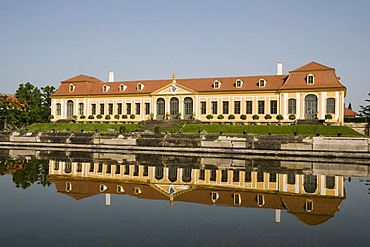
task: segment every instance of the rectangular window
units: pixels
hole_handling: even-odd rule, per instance
[[[56,104],[56,115],[61,115],[61,104],[57,103],[59,104]]]
[[[83,103],[79,103],[79,115],[83,115],[84,113],[84,104]]]
[[[126,103],[126,113],[127,115],[131,115],[131,103]]]
[[[227,101],[223,101],[223,114],[229,114],[229,102]]]
[[[117,103],[117,114],[120,115],[122,114],[122,103]]]
[[[103,115],[104,115],[104,104],[100,104],[100,114]]]
[[[92,115],[96,115],[96,104],[92,104],[91,107],[91,113]]]
[[[246,101],[246,114],[252,114],[253,105],[252,101]]]
[[[211,102],[212,106],[212,114],[217,115],[217,107],[218,109],[217,101],[213,101]]]
[[[270,103],[270,114],[277,114],[277,100],[271,100]]]
[[[240,101],[235,101],[234,104],[234,114],[240,114]]]
[[[108,113],[109,115],[113,115],[113,105],[114,104],[110,103],[108,105]]]
[[[289,99],[288,102],[288,114],[296,114],[296,99]]]
[[[258,114],[265,114],[265,101],[258,101]]]
[[[145,103],[145,115],[149,115],[150,113],[150,103]]]
[[[135,113],[136,115],[140,115],[140,103],[135,103]]]
[[[201,104],[201,114],[206,114],[206,102],[200,102]]]

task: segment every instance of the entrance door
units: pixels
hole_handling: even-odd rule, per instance
[[[159,98],[158,100],[157,98],[157,112],[156,119],[161,120],[163,120],[165,116],[165,100],[163,98]]]
[[[68,100],[67,103],[67,113],[66,115],[67,119],[72,119],[73,113],[73,102],[72,100]]]
[[[184,99],[184,119],[192,119],[193,115],[193,99],[189,97],[188,97]]]
[[[305,97],[305,119],[315,119],[317,116],[317,102],[318,100],[316,95],[310,94]]]
[[[179,102],[178,98],[173,97],[173,98],[170,99],[170,119],[176,119],[178,118],[179,108]]]

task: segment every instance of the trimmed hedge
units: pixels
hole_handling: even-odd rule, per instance
[[[370,122],[370,117],[345,117],[344,120],[344,122],[361,123],[365,123]]]

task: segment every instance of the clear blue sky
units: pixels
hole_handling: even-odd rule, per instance
[[[170,79],[174,71],[179,78],[276,74],[276,62],[283,61],[284,74],[311,61],[315,61],[334,68],[348,90],[346,103],[351,102],[355,110],[365,103],[370,87],[370,1],[366,0],[298,0],[268,0],[264,1],[230,0],[188,0],[184,1],[168,0],[62,0],[58,1],[42,0],[0,0],[0,92],[14,93],[20,83],[30,82],[38,87],[50,85],[57,87],[61,81],[82,73],[97,77],[102,80],[108,80],[108,71],[115,71],[115,80],[152,79]]]

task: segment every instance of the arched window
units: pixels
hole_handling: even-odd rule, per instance
[[[327,99],[326,112],[328,114],[335,114],[335,99],[333,98],[329,98]]]
[[[163,175],[164,169],[163,171],[163,166],[156,166],[155,169],[155,179],[158,180],[159,180],[163,179]]]
[[[307,84],[311,85],[314,84],[314,75],[310,74],[308,75],[307,76],[306,80]]]
[[[288,114],[296,114],[296,99],[289,99],[288,102]]]
[[[71,84],[69,86],[69,92],[74,92],[75,88],[75,85]]]
[[[261,87],[265,87],[266,85],[266,80],[262,79],[260,79],[258,83],[258,86]]]
[[[219,89],[221,85],[221,82],[216,80],[215,82],[214,80],[214,85],[213,85],[215,89]]]
[[[236,84],[236,88],[241,88],[243,83],[243,81],[239,79],[237,79],[236,82],[235,86]]]

